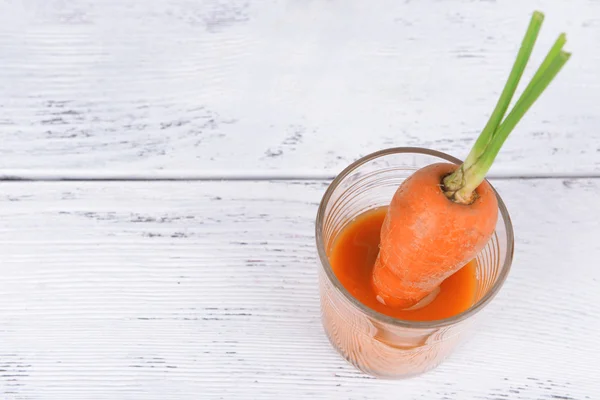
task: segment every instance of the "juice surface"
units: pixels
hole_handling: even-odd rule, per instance
[[[384,207],[365,212],[356,218],[343,229],[336,239],[330,251],[329,258],[333,271],[342,284],[355,298],[368,307],[383,314],[400,319],[417,321],[434,320],[450,317],[466,310],[473,304],[477,287],[476,276],[476,262],[472,261],[444,281],[441,285],[440,290],[434,300],[420,308],[411,310],[404,310],[384,305],[377,300],[377,296],[371,284],[372,269],[379,250],[380,236],[380,231],[388,208]]]

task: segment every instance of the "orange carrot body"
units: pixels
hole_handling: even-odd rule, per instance
[[[456,170],[456,165],[444,163],[436,163],[418,170],[402,184],[394,194],[381,230],[380,250],[373,271],[372,282],[379,297],[386,305],[406,308],[412,306],[435,289],[448,277],[457,271],[477,255],[489,240],[496,226],[498,215],[498,206],[495,194],[488,182],[483,181],[476,190],[477,198],[472,204],[466,205],[456,203],[445,196],[441,182],[446,175]]]

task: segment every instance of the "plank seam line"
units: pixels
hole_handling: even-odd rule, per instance
[[[72,181],[76,182],[95,181],[101,182],[122,181],[288,181],[292,180],[313,181],[329,181],[335,179],[336,173],[329,171],[295,171],[285,172],[264,170],[244,172],[236,171],[178,171],[174,170],[168,171],[161,170],[141,172],[120,171],[68,170],[39,171],[27,170],[0,171],[0,181],[12,181],[49,182]],[[594,172],[542,173],[526,173],[520,172],[490,173],[488,177],[491,180],[582,179],[595,179],[600,178],[600,171]]]

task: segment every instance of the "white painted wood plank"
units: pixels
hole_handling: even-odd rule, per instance
[[[600,180],[499,181],[495,183],[509,207],[516,232],[516,259],[505,287],[487,311],[487,318],[471,341],[437,369],[417,378],[399,382],[373,380],[357,372],[332,350],[320,327],[313,220],[326,183],[322,182],[32,183],[4,183],[0,196],[0,397],[4,399],[116,399],[279,398],[528,399],[596,399],[600,397],[597,335],[600,329],[599,296],[600,212],[597,206]]]
[[[513,61],[531,12],[538,7],[548,15],[525,79],[530,76],[559,32],[567,31],[572,59],[507,142],[493,170],[500,173],[571,172],[600,172],[600,117],[597,106],[600,102],[600,54],[595,50],[600,36],[600,2],[591,0],[555,1],[380,1],[375,3],[362,1],[226,0],[102,0],[32,0],[24,2],[5,0],[0,1],[0,169],[75,169],[145,171],[149,169],[210,170],[243,170],[247,167],[271,170],[327,169],[335,173],[360,155],[386,147],[401,146],[433,147],[463,159],[495,103]]]

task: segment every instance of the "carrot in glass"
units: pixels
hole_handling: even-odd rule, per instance
[[[510,74],[494,110],[464,163],[459,166],[443,163],[430,165],[417,171],[402,183],[393,196],[380,233],[380,248],[372,274],[372,283],[380,301],[389,306],[407,308],[413,306],[433,291],[448,277],[457,271],[477,255],[489,240],[496,226],[498,208],[494,192],[485,177],[501,147],[508,136],[527,111],[547,87],[568,60],[571,54],[561,50],[567,40],[564,33],[560,35],[528,85],[508,115],[504,117],[532,51],[544,18],[541,12],[535,11],[533,15]]]

